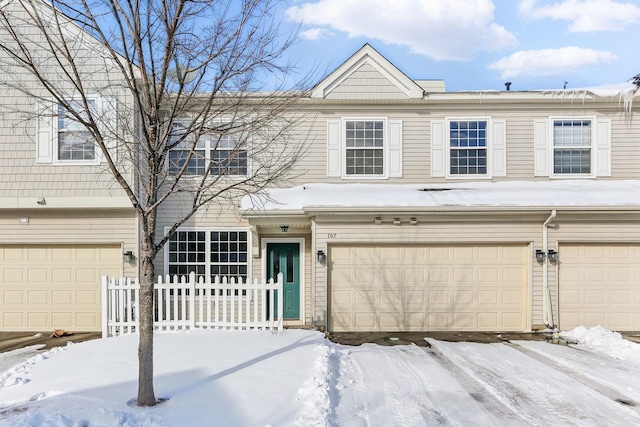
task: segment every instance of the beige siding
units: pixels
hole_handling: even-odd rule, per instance
[[[407,99],[406,95],[394,85],[370,64],[365,63],[361,66],[329,93],[326,96],[327,99]]]
[[[72,245],[97,244],[120,245],[123,251],[132,250],[137,259],[138,250],[136,216],[131,210],[68,212],[55,211],[49,212],[24,210],[26,211],[0,211],[0,236],[2,236],[2,244],[30,244],[53,245],[59,244]],[[136,262],[128,265],[123,265],[125,275],[133,277],[137,276]],[[23,225],[22,219],[28,222]]]
[[[49,100],[49,95],[41,89],[36,81],[19,66],[3,64],[4,81],[8,84],[0,89],[3,102],[9,104],[0,115],[0,197],[112,197],[124,195],[104,163],[96,166],[36,164],[36,133],[38,109],[36,99],[25,95],[26,91]],[[118,79],[119,73],[112,62],[98,54],[101,48],[96,39],[80,32],[74,25],[65,25],[65,33],[72,34],[75,30],[77,34],[70,38],[76,64],[80,64],[78,71],[83,77],[85,94],[97,94],[118,100],[118,120],[130,120],[133,116],[131,108],[125,109],[126,104],[132,105],[126,97],[122,83]],[[45,76],[71,98],[77,90],[72,85],[54,83],[64,78],[60,68],[51,57],[47,59],[44,49],[38,49],[38,57],[40,61],[49,61],[53,64],[48,69],[50,75]],[[29,23],[21,23],[21,30],[30,35],[34,44],[43,43],[37,31],[28,31]],[[3,12],[11,14],[20,6],[11,2],[3,7]],[[24,13],[18,12],[15,16],[8,18],[17,22]],[[118,133],[118,128],[115,123],[109,123],[109,128]],[[7,88],[12,84],[24,90]]]
[[[318,114],[309,114],[308,119],[299,126],[302,130],[300,141],[309,145],[304,158],[294,169],[302,174],[295,182],[373,182],[369,180],[327,178],[327,120],[345,117],[387,117],[391,120],[401,120],[403,124],[403,177],[379,181],[393,183],[428,183],[447,182],[444,178],[431,178],[431,120],[443,120],[448,117],[487,117],[506,121],[506,147],[507,177],[494,177],[493,181],[518,180],[546,180],[550,178],[534,177],[534,120],[546,120],[551,116],[595,117],[599,119],[610,119],[612,127],[612,149],[611,154],[612,176],[603,179],[635,179],[640,162],[640,144],[636,143],[640,128],[640,119],[623,115],[617,104],[608,104],[591,108],[572,108],[562,104],[558,106],[551,104],[479,105],[460,104],[431,106],[389,104],[381,103],[376,105],[352,105],[318,106]]]

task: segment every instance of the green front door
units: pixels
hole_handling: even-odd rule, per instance
[[[284,319],[300,319],[300,249],[298,243],[267,243],[267,250],[268,267],[267,277],[276,279],[277,274],[281,272],[283,276]]]

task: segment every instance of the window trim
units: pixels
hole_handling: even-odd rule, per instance
[[[549,177],[556,179],[571,179],[594,178],[597,176],[596,170],[597,166],[597,118],[594,116],[550,116],[548,123],[548,156],[547,160],[549,165]],[[591,130],[590,149],[590,173],[555,173],[554,150],[555,152],[554,137],[554,125],[556,121],[590,121]]]
[[[250,227],[179,227],[175,232],[205,232],[205,277],[211,277],[211,262],[207,255],[210,255],[210,245],[211,243],[210,232],[247,232],[247,283],[253,280],[253,266],[252,261],[253,257],[252,234]],[[163,249],[163,267],[164,275],[169,275],[169,242],[168,240]],[[165,234],[169,231],[170,227],[164,227]]]
[[[51,100],[39,102],[37,107],[38,115],[38,121],[36,129],[36,163],[41,164],[49,164],[53,166],[96,166],[101,164],[104,160],[104,156],[100,147],[94,144],[94,158],[91,160],[70,160],[60,159],[60,141],[59,136],[60,104],[53,99],[49,99]],[[104,111],[107,107],[108,103],[106,99],[99,94],[95,93],[86,94],[87,99],[95,101],[95,108],[97,112]],[[82,99],[76,96],[69,98],[69,101],[78,101]]]
[[[250,133],[244,142],[246,155],[246,174],[228,174],[220,175],[209,172],[208,179],[224,179],[241,180],[250,177],[252,172],[252,162],[250,149],[251,149],[252,136]],[[212,148],[212,142],[217,141],[217,138],[213,138],[214,133],[206,133],[201,136],[201,138],[205,138],[206,144],[205,148],[197,150],[195,151],[204,151],[204,160],[210,162],[212,158],[213,153],[219,150],[227,152],[233,151],[236,149],[224,149]],[[183,151],[188,151],[175,148],[168,150],[167,156],[166,167],[165,167],[169,177],[173,177],[176,175],[171,170],[170,155],[172,152]],[[202,178],[203,174],[197,173],[187,173],[185,172],[180,179],[197,179]],[[174,121],[174,125],[181,123],[188,123],[192,120],[188,118],[179,118]],[[248,128],[246,132],[251,132]],[[224,123],[224,121],[220,121],[220,123]]]
[[[491,116],[453,116],[449,117],[445,117],[445,141],[444,141],[446,153],[445,154],[445,178],[453,180],[484,180],[493,178],[493,122]],[[482,121],[486,121],[486,144],[485,148],[486,152],[486,174],[451,174],[451,161],[450,126],[452,122],[463,122],[465,121],[473,121],[477,122]]]
[[[347,180],[380,180],[389,178],[389,130],[389,119],[385,116],[356,116],[352,117],[341,117],[341,164],[342,162],[341,178]],[[383,173],[375,175],[365,174],[361,175],[355,174],[347,174],[347,149],[346,142],[347,122],[363,122],[365,121],[379,121],[383,122],[383,145],[382,149],[383,157]]]

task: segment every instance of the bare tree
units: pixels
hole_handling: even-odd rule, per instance
[[[0,82],[5,89],[30,97],[38,105],[37,116],[69,123],[68,143],[86,154],[86,145],[97,147],[96,152],[128,197],[140,220],[141,244],[139,256],[141,280],[138,406],[156,405],[153,383],[153,307],[154,259],[173,233],[197,212],[213,203],[224,204],[246,194],[254,194],[287,178],[302,152],[303,144],[293,138],[291,130],[299,116],[291,109],[303,92],[296,90],[279,91],[276,82],[285,82],[293,70],[283,56],[292,43],[294,35],[280,31],[278,1],[266,0],[121,0],[10,0],[0,10],[0,44],[2,75]],[[162,205],[178,198],[183,210],[166,232],[157,228],[158,212]],[[208,143],[210,157],[205,157],[199,148]],[[273,90],[259,92],[268,83]],[[65,155],[74,156],[71,148]]]

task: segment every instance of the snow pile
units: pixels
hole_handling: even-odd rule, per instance
[[[640,345],[624,339],[620,333],[611,331],[599,325],[598,326],[587,328],[580,326],[570,331],[565,331],[560,333],[560,337],[570,342],[575,342],[588,348],[621,360],[640,360]]]
[[[241,210],[249,210],[299,211],[306,209],[322,208],[407,207],[417,208],[424,207],[558,207],[640,206],[639,202],[628,195],[640,193],[640,180],[616,180],[602,181],[580,180],[552,181],[467,182],[463,183],[428,184],[365,184],[361,183],[341,184],[314,183],[283,189],[271,189],[266,196],[246,196],[242,199]]]

